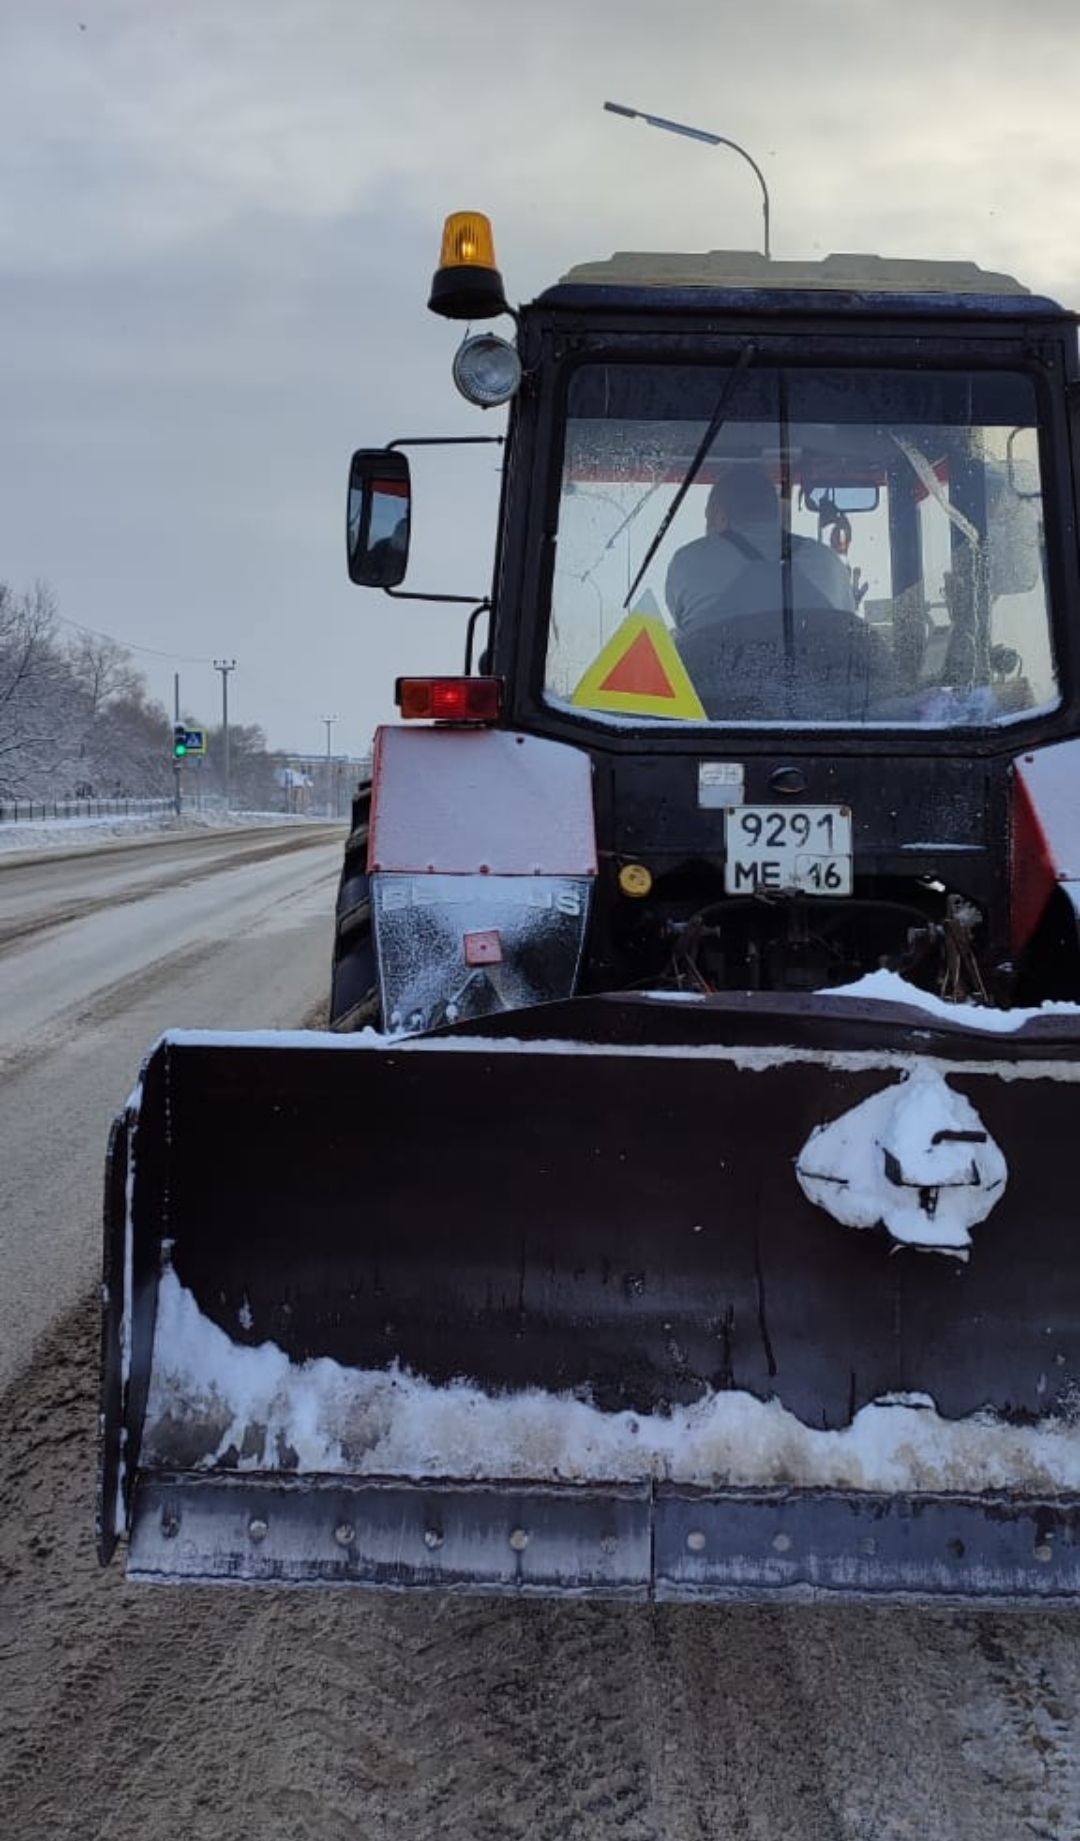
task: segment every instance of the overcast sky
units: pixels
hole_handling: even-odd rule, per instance
[[[736,157],[603,114],[606,96],[735,137],[755,153],[772,190],[774,255],[814,257],[834,250],[978,260],[1080,307],[1080,5],[1060,0],[540,0],[0,0],[0,284],[4,369],[0,486],[0,581],[51,583],[67,619],[111,633],[135,649],[154,694],[171,703],[173,669],[180,671],[186,713],[210,721],[221,706],[214,657],[238,660],[229,695],[235,720],[262,723],[272,746],[321,750],[332,713],[334,748],[357,753],[392,710],[392,681],[400,671],[454,668],[461,658],[461,611],[391,601],[347,584],[343,559],[344,474],[350,449],[406,434],[498,432],[499,421],[461,403],[449,377],[457,332],[424,310],[444,214],[458,208],[488,211],[510,298],[528,299],[573,263],[620,250],[759,247],[760,201],[751,173]],[[416,462],[412,584],[481,594],[489,584],[496,450]]]

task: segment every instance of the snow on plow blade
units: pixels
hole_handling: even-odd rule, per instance
[[[133,1577],[726,1599],[772,1595],[1059,1601],[1080,1594],[1080,1270],[1072,1157],[1080,1126],[1080,1018],[1050,1015],[1003,1033],[886,1002],[754,995],[690,1003],[631,997],[579,999],[402,1043],[372,1037],[171,1035],[157,1045],[112,1143],[107,1187],[100,1520],[101,1558],[126,1534]]]

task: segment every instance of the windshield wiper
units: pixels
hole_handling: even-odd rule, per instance
[[[715,410],[674,498],[651,543],[622,605],[625,610],[630,604],[688,491],[693,484],[722,426],[737,380],[749,365],[758,348],[751,342],[747,342],[743,347],[726,380]]]

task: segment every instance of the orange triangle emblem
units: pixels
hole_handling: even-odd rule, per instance
[[[627,714],[664,717],[687,721],[705,721],[707,716],[663,619],[641,612],[628,615],[584,674],[573,694],[572,703],[577,707]]]

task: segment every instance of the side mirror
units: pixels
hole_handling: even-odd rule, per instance
[[[393,588],[400,584],[406,573],[410,535],[411,485],[408,458],[401,452],[388,449],[373,449],[354,452],[350,466],[347,515],[347,553],[349,578],[354,584],[372,587]]]

